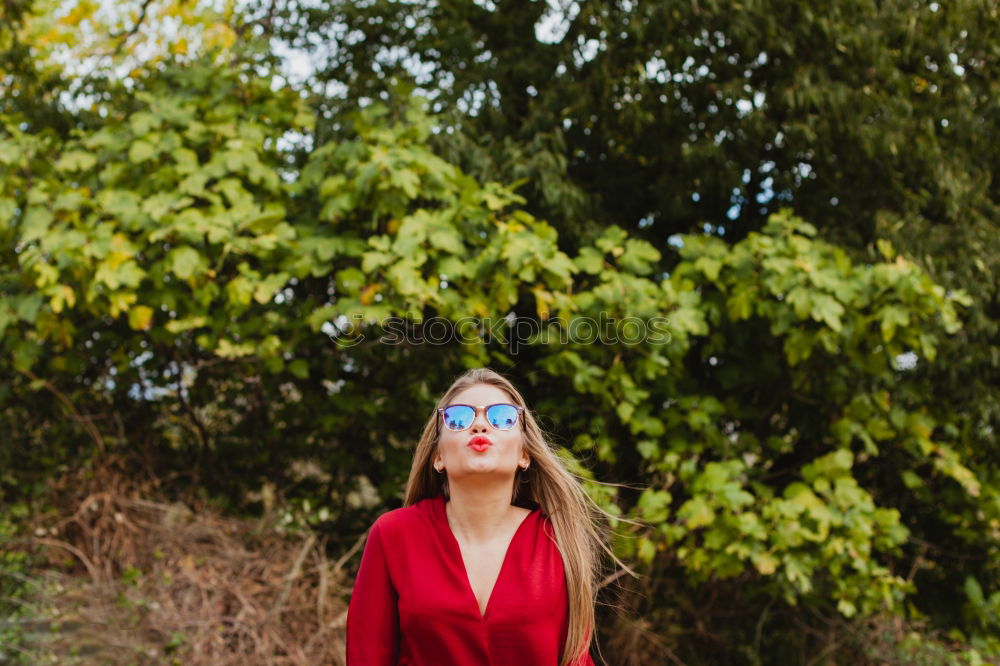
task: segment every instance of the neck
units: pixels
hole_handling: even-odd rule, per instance
[[[464,540],[476,543],[481,543],[489,541],[510,522],[512,513],[516,511],[511,502],[513,487],[510,481],[499,484],[484,484],[480,481],[472,485],[457,483],[453,480],[449,480],[449,493],[450,499],[446,504],[446,510],[453,532]]]

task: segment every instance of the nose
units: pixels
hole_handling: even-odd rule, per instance
[[[482,433],[488,431],[489,424],[486,415],[486,410],[485,409],[477,409],[474,419],[470,428],[470,433]]]

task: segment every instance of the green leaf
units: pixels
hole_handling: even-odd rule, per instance
[[[837,604],[837,610],[843,615],[848,618],[853,617],[857,613],[857,609],[854,603],[845,599],[840,599]]]
[[[30,370],[41,354],[43,348],[34,340],[23,339],[14,344],[14,352],[13,356],[15,369],[22,371]]]
[[[148,134],[152,131],[160,126],[161,120],[156,116],[148,111],[139,111],[129,116],[129,124],[135,134],[140,136]]]
[[[392,245],[393,252],[401,256],[412,254],[426,239],[430,220],[427,211],[421,210],[411,215],[407,216],[402,220]]]
[[[617,248],[620,253],[624,251],[623,245],[627,236],[625,230],[616,225],[612,225],[605,229],[601,237],[595,241],[595,244],[603,253],[612,252]]]
[[[92,153],[78,150],[74,150],[63,154],[56,163],[56,169],[60,171],[66,171],[70,172],[90,169],[97,163],[97,157]]]
[[[158,153],[156,149],[150,142],[142,140],[138,140],[131,145],[129,151],[129,160],[134,163],[140,163],[148,160]]]
[[[463,255],[466,249],[461,236],[456,230],[449,228],[438,228],[431,232],[428,238],[432,247],[458,255]]]
[[[700,256],[694,262],[694,267],[701,271],[711,281],[716,281],[718,277],[723,264],[720,260],[706,256]]]
[[[453,281],[459,278],[468,276],[468,264],[462,258],[455,256],[446,256],[438,261],[437,268],[438,275],[444,275],[446,280]]]
[[[364,273],[369,274],[382,267],[390,264],[394,258],[393,254],[381,252],[369,251],[362,256],[362,260],[361,269]]]
[[[882,337],[885,342],[889,342],[893,339],[897,327],[904,327],[909,325],[910,321],[910,316],[908,311],[902,307],[894,305],[889,305],[880,309],[877,315],[881,325]]]
[[[706,526],[712,523],[715,518],[715,514],[703,496],[697,496],[686,501],[680,508],[677,513],[679,518],[686,521],[687,528],[691,530]]]
[[[661,258],[660,252],[652,245],[645,240],[637,239],[628,239],[625,243],[625,252],[618,260],[618,264],[622,269],[637,275],[645,275],[653,271],[654,266]]]
[[[973,576],[966,576],[963,586],[966,596],[971,606],[977,610],[985,606],[985,596],[979,583]]]
[[[814,320],[824,322],[833,330],[838,332],[842,329],[841,316],[845,311],[842,305],[831,296],[827,294],[817,293],[812,296],[812,302],[811,315]]]
[[[269,276],[255,286],[253,296],[254,300],[261,304],[266,304],[271,301],[275,293],[287,283],[290,277],[289,273],[281,272]]]
[[[765,552],[755,553],[751,558],[758,571],[763,575],[772,575],[776,570],[780,563],[780,560],[772,554]]]
[[[783,346],[789,364],[793,366],[810,357],[816,338],[815,334],[811,331],[799,329],[794,329],[785,340]]]
[[[573,261],[575,266],[581,271],[591,274],[597,274],[603,269],[604,265],[603,254],[593,247],[582,247],[580,253]]]
[[[950,295],[951,300],[964,306],[969,307],[973,305],[974,301],[970,294],[964,288],[960,288],[953,291]]]
[[[165,325],[166,330],[174,334],[208,325],[209,321],[206,316],[200,315],[182,319],[170,320]]]
[[[911,470],[906,470],[900,475],[905,486],[911,490],[920,488],[925,486],[923,481],[916,473]]]
[[[688,307],[681,307],[669,313],[669,329],[672,331],[684,332],[694,335],[705,335],[710,331],[703,311],[699,309]]]
[[[17,202],[12,198],[0,196],[0,226],[5,226],[9,225],[13,218],[17,209]]]
[[[646,564],[650,564],[656,556],[656,546],[651,540],[645,537],[640,537],[638,542],[637,553],[637,557]]]
[[[892,262],[895,258],[896,254],[891,242],[886,239],[880,238],[876,240],[876,245],[879,252],[886,260]]]
[[[360,290],[362,286],[366,283],[367,277],[364,272],[356,268],[351,267],[336,272],[335,276],[338,288],[347,294],[356,295]]]
[[[667,520],[669,513],[669,508],[672,501],[672,497],[670,493],[664,490],[656,490],[648,487],[640,496],[636,505],[643,519],[653,524],[657,524]]]
[[[743,286],[735,289],[732,294],[727,300],[726,305],[729,316],[732,321],[738,321],[749,318],[753,313],[755,300],[754,295],[756,292],[755,288]]]
[[[252,342],[235,343],[227,339],[220,339],[214,351],[216,355],[222,358],[238,358],[252,355],[255,351],[255,346]]]
[[[40,238],[47,234],[54,217],[51,211],[40,206],[29,206],[22,219],[20,242],[27,243]]]
[[[171,250],[167,255],[166,262],[168,269],[182,279],[186,280],[200,273],[204,268],[201,255],[196,249],[188,246],[183,246]]]
[[[250,278],[241,275],[234,278],[227,284],[225,289],[228,301],[233,304],[243,306],[249,305],[254,293],[255,284]]]
[[[659,454],[660,452],[659,446],[655,440],[640,440],[636,445],[636,449],[643,458],[648,460],[653,458]]]
[[[809,316],[813,308],[813,297],[811,292],[806,288],[801,286],[797,286],[788,293],[786,297],[787,302],[791,304],[798,319],[804,319]]]
[[[153,311],[149,306],[141,305],[129,309],[128,316],[129,326],[134,330],[147,330],[151,327]]]
[[[11,303],[19,319],[30,324],[34,324],[37,318],[37,314],[44,300],[42,294],[38,293],[32,293],[34,294],[17,296],[11,298]]]
[[[126,286],[133,289],[139,285],[147,273],[133,260],[128,260],[119,266],[116,272],[117,281],[122,285]]]
[[[420,181],[419,176],[414,172],[408,169],[401,169],[390,172],[389,177],[389,182],[393,185],[402,189],[405,195],[412,199],[418,197]]]

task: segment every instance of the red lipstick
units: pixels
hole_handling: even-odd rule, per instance
[[[492,444],[491,440],[487,437],[482,435],[477,435],[469,439],[468,446],[479,452],[487,450]]]

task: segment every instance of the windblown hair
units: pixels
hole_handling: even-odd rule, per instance
[[[484,384],[498,387],[508,395],[512,403],[524,407],[522,430],[523,446],[532,461],[527,471],[517,468],[511,504],[533,509],[537,505],[549,518],[555,530],[555,541],[563,560],[569,603],[568,632],[560,666],[575,664],[587,654],[595,622],[594,602],[602,573],[601,550],[607,552],[616,563],[629,573],[635,574],[617,558],[608,546],[598,518],[611,516],[594,503],[581,486],[580,477],[569,471],[556,452],[556,447],[547,440],[521,395],[509,380],[489,368],[474,368],[459,376],[438,402],[437,408],[447,406],[457,394],[472,386]],[[404,505],[411,506],[422,499],[442,496],[449,498],[447,474],[435,472],[433,462],[440,436],[439,412],[435,409],[425,426],[417,446],[407,484]]]

